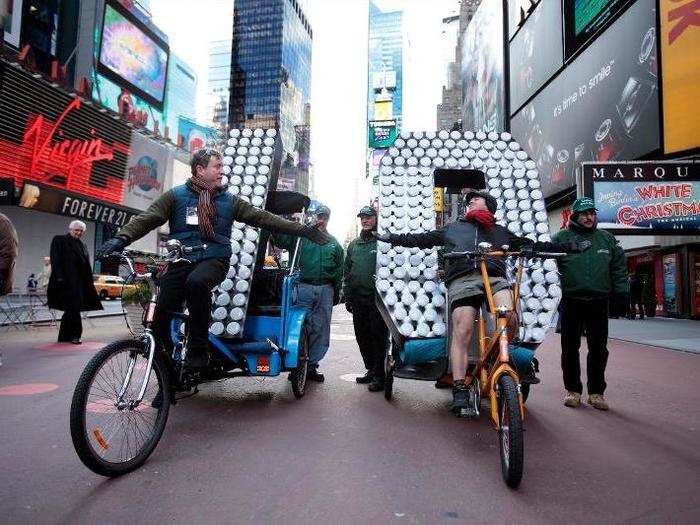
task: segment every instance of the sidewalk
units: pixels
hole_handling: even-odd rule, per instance
[[[700,320],[679,319],[660,317],[655,317],[642,320],[610,319],[609,330],[609,337],[615,339],[647,345],[695,353],[700,353]]]
[[[51,311],[43,303],[40,297],[30,298],[24,295],[19,297],[2,298],[0,302],[0,330],[3,328],[7,329],[16,328],[21,329],[23,326],[35,324],[56,323],[60,322],[62,311]],[[108,301],[102,301],[103,310],[91,311],[87,313],[87,317],[92,318],[120,315],[124,315],[120,300],[110,300]]]

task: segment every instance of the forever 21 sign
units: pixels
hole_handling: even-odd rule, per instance
[[[101,112],[91,105],[60,90],[16,67],[4,65],[0,93],[0,177],[14,179],[17,188],[29,183],[48,189],[55,189],[77,198],[85,198],[97,205],[107,204],[117,209],[123,204],[127,159],[130,147],[131,133],[127,125]]]

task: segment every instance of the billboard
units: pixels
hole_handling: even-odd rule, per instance
[[[696,99],[700,90],[700,27],[697,11],[699,6],[697,1],[691,0],[672,1],[668,0],[661,0],[661,50],[663,73],[663,96],[664,152],[671,153],[700,147],[700,125],[697,118],[697,111],[688,111],[689,102]]]
[[[0,4],[0,15],[4,31],[4,41],[19,49],[20,41],[20,36],[22,16],[23,0],[3,0]]]
[[[106,2],[105,6],[101,39],[99,47],[98,70],[109,79],[126,86],[144,100],[162,110],[165,94],[169,50],[168,45],[117,3]]]
[[[369,122],[369,131],[368,142],[370,148],[388,148],[392,146],[398,135],[397,124],[396,120],[375,120]]]
[[[172,161],[172,150],[163,144],[153,141],[137,131],[132,131],[131,148],[127,163],[127,173],[123,201],[123,205],[138,210],[144,210],[154,202],[163,192],[167,172]]]
[[[561,39],[551,37],[556,34],[562,23],[561,6],[560,2],[540,2],[510,44],[510,104],[511,114],[516,112],[544,83],[552,77],[563,64],[563,45]]]
[[[210,127],[203,126],[189,119],[182,117],[178,117],[178,136],[183,137],[184,143],[182,147],[191,153],[206,146],[215,144],[218,139],[218,130]]]
[[[655,0],[639,0],[589,47],[563,70],[546,88],[511,119],[511,132],[531,157],[536,160],[540,174],[544,197],[550,196],[575,185],[577,173],[583,161],[609,161],[617,159],[635,159],[659,148],[658,80],[656,75]]]
[[[503,131],[505,125],[504,86],[504,27],[503,4],[498,0],[489,0],[481,3],[473,18],[466,28],[463,36],[462,61],[460,74],[462,88],[463,130]]]
[[[567,58],[571,56],[612,19],[627,5],[633,0],[567,0],[563,1],[564,9],[564,28]]]
[[[0,120],[3,124],[0,134],[0,176],[14,178],[16,187],[21,188],[25,182],[35,182],[74,194],[110,203],[121,204],[124,191],[127,159],[130,149],[131,131],[127,125],[77,98],[16,67],[4,67],[0,91]]]
[[[584,163],[583,168],[583,179],[584,193],[594,199],[598,212],[598,221],[601,228],[611,229],[626,234],[697,234],[700,230],[700,163],[677,161],[633,161],[614,163]]]

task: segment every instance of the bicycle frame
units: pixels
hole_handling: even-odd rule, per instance
[[[479,255],[478,260],[481,276],[483,280],[488,312],[496,318],[496,327],[490,334],[486,334],[485,319],[481,314],[478,319],[478,338],[480,358],[473,371],[467,377],[469,383],[470,376],[477,378],[482,386],[482,393],[489,396],[490,404],[490,416],[494,425],[498,428],[498,379],[505,374],[511,376],[516,384],[520,385],[519,375],[509,363],[508,336],[507,332],[509,317],[517,314],[517,310],[520,282],[522,275],[522,255],[518,252],[510,252],[499,251],[488,253],[488,256],[504,257],[517,256],[517,269],[515,283],[511,291],[512,297],[512,307],[496,306],[487,269],[486,258],[487,254]],[[521,415],[524,419],[524,408],[521,394],[518,390]]]

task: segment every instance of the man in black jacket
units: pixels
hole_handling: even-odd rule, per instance
[[[566,245],[538,242],[516,236],[502,226],[496,224],[494,214],[498,206],[495,198],[486,192],[471,190],[464,196],[469,208],[465,216],[439,230],[418,234],[383,234],[377,236],[378,240],[401,246],[425,248],[444,246],[446,255],[452,252],[475,251],[481,242],[487,242],[497,249],[506,244],[513,251],[525,247],[540,251],[581,251],[587,246],[574,243]],[[467,351],[470,345],[477,313],[485,298],[485,288],[478,268],[472,260],[462,258],[445,261],[445,280],[448,290],[449,310],[451,316],[449,342],[450,361],[454,378],[452,412],[461,417],[473,417],[477,414],[475,386],[465,383],[468,360]],[[505,263],[494,258],[486,262],[495,305],[512,308],[512,296],[506,274]],[[517,328],[517,320],[514,315],[510,320],[511,329]]]
[[[92,274],[92,267],[87,249],[81,240],[86,228],[85,222],[75,220],[70,223],[68,234],[55,236],[52,241],[50,251],[51,267],[52,271],[47,290],[48,307],[64,311],[61,321],[58,337],[58,342],[69,342],[80,345],[82,332],[81,311],[102,310],[103,308],[95,289]]]

